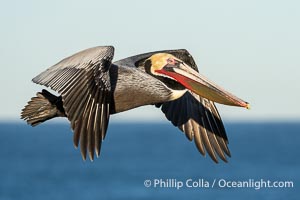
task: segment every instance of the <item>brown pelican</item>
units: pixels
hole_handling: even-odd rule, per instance
[[[199,73],[195,62],[187,50],[170,50],[147,53],[123,59],[112,63],[115,49],[111,46],[102,46],[87,49],[64,59],[31,80],[35,83],[49,87],[61,95],[57,97],[46,90],[37,93],[28,103],[22,111],[21,116],[29,124],[34,126],[55,117],[67,117],[74,132],[73,140],[76,148],[80,144],[81,155],[85,161],[87,152],[92,161],[94,157],[94,151],[99,157],[101,144],[105,137],[110,115],[145,105],[154,105],[162,110],[168,119],[183,132],[190,141],[194,140],[199,152],[204,155],[206,151],[214,161],[218,162],[217,156],[227,163],[226,156],[231,156],[227,145],[228,141],[224,127],[214,102],[229,105],[249,108],[249,104],[221,88]]]

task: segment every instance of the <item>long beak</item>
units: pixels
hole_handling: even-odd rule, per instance
[[[176,80],[188,89],[203,97],[215,102],[227,105],[243,107],[249,109],[250,107],[249,103],[246,102],[237,97],[230,93],[225,90],[194,70],[190,67],[184,64],[180,64],[180,66],[168,65],[160,70],[156,70],[156,72],[169,76]]]

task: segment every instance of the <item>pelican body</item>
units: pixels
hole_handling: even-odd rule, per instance
[[[184,132],[190,141],[194,140],[199,151],[203,156],[207,152],[214,161],[218,162],[217,156],[227,163],[226,155],[231,156],[227,145],[228,141],[224,127],[214,102],[229,105],[249,108],[249,104],[223,89],[199,73],[194,60],[187,50],[182,49],[151,52],[130,57],[112,63],[114,52],[113,46],[101,46],[84,50],[65,59],[33,78],[33,82],[49,87],[61,95],[57,97],[46,90],[39,91],[36,96],[31,99],[22,111],[21,116],[29,124],[34,126],[55,117],[67,117],[74,132],[73,140],[75,147],[80,146],[82,156],[85,161],[88,152],[90,159],[94,160],[94,152],[99,157],[101,144],[105,137],[110,115],[145,105],[153,105],[160,107],[172,124]]]
[[[162,82],[157,79],[150,77],[142,71],[136,68],[131,67],[123,66],[112,65],[110,71],[111,77],[111,83],[114,87],[113,92],[113,99],[114,105],[111,114],[117,113],[135,108],[141,106],[154,104],[162,102],[169,101],[173,99],[173,94],[172,90],[166,87]]]

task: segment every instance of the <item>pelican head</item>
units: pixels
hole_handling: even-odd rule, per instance
[[[166,53],[157,53],[148,58],[145,62],[145,68],[146,72],[164,82],[170,89],[177,90],[185,90],[187,89],[203,97],[215,102],[227,105],[243,107],[249,109],[250,107],[249,103],[246,102],[233,95],[211,81],[204,76],[200,74],[191,67],[178,58],[170,54]]]

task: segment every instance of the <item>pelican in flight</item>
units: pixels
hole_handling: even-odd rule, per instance
[[[213,161],[218,162],[218,157],[226,162],[230,154],[228,147],[228,141],[224,127],[214,102],[227,105],[249,108],[249,104],[223,89],[200,74],[194,60],[187,50],[183,49],[151,52],[130,57],[112,63],[115,48],[111,46],[99,46],[84,50],[64,59],[32,79],[33,82],[50,88],[61,95],[57,97],[46,90],[37,93],[22,110],[21,117],[33,126],[56,117],[65,117],[70,121],[73,132],[73,142],[77,149],[79,145],[84,161],[88,153],[90,160],[94,160],[94,154],[100,155],[101,144],[106,134],[110,115],[145,105],[154,105],[162,110],[168,120],[182,131],[190,141],[194,140],[197,148],[202,155],[209,154]]]

